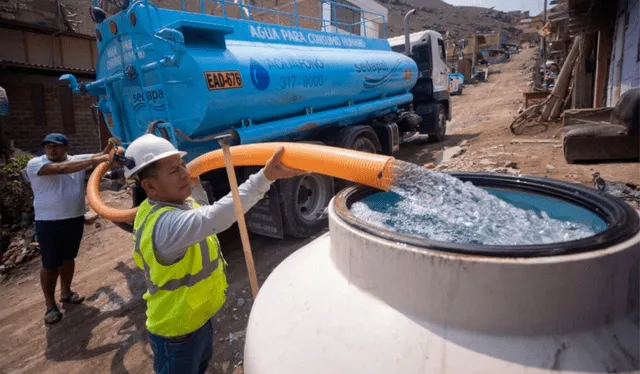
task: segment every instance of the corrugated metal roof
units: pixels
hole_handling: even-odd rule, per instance
[[[554,12],[548,14],[548,20],[553,21],[551,22],[564,20],[569,18],[569,13],[568,9],[564,8],[566,9],[560,9]]]
[[[604,28],[613,26],[615,15],[617,1],[612,2],[604,0],[569,0],[568,8],[570,31],[571,37],[585,33],[598,31]]]
[[[27,63],[15,61],[4,60],[0,60],[0,67],[9,67],[26,68],[31,69],[48,71],[65,72],[74,73],[72,72],[81,73],[95,75],[96,71],[92,69],[87,69],[77,68],[58,66],[39,64]]]

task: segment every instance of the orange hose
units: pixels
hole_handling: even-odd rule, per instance
[[[313,144],[297,143],[260,143],[234,146],[230,148],[234,166],[263,166],[281,145],[285,148],[281,160],[283,164],[289,167],[343,179],[387,191],[393,182],[392,167],[394,158],[390,156],[379,155],[346,149]],[[90,206],[101,216],[114,222],[133,222],[138,208],[120,209],[107,206],[102,199],[99,192],[99,182],[110,167],[108,163],[103,163],[98,166],[90,177],[87,188],[87,195]],[[224,161],[222,149],[206,153],[191,161],[187,166],[191,177],[196,177],[209,171],[224,167]]]

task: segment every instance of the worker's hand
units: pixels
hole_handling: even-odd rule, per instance
[[[110,139],[109,137],[108,143],[104,150],[103,149],[103,154],[109,154],[113,149],[117,149],[117,147],[121,144],[122,140],[120,138],[116,137],[111,137]]]
[[[296,169],[290,168],[286,166],[281,163],[281,157],[284,151],[284,147],[280,147],[269,160],[266,164],[264,168],[264,173],[266,178],[272,181],[279,179],[285,179],[307,174],[311,174],[305,171]]]

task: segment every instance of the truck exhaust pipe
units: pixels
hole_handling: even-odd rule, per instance
[[[416,9],[411,9],[413,10],[408,11],[405,16],[404,19],[404,23],[405,45],[405,54],[410,57],[411,53],[410,42],[410,36],[409,17],[412,15],[416,12]]]

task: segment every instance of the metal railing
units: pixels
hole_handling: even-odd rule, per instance
[[[272,8],[249,4],[246,0],[199,0],[192,2],[180,0],[180,10],[187,12],[221,16],[225,19],[233,18],[310,29],[316,29],[320,31],[340,33],[339,30],[366,37],[386,38],[386,17],[382,14],[369,11],[353,6],[330,0],[293,0],[285,4]],[[321,17],[300,13],[299,3],[309,3],[318,1]],[[341,9],[354,13],[354,18],[359,19],[352,23],[338,21],[338,15]],[[121,10],[125,0],[93,0],[94,5],[102,7],[104,2],[108,2]],[[373,31],[367,24],[378,24],[378,35],[366,35]],[[329,6],[329,19],[325,18],[325,4]],[[138,0],[146,5],[151,0]],[[275,22],[268,15],[275,15]],[[232,14],[231,9],[236,9],[236,14]],[[284,11],[283,8],[290,8],[291,11]],[[280,22],[283,18],[289,22]],[[168,7],[164,3],[162,7]]]

